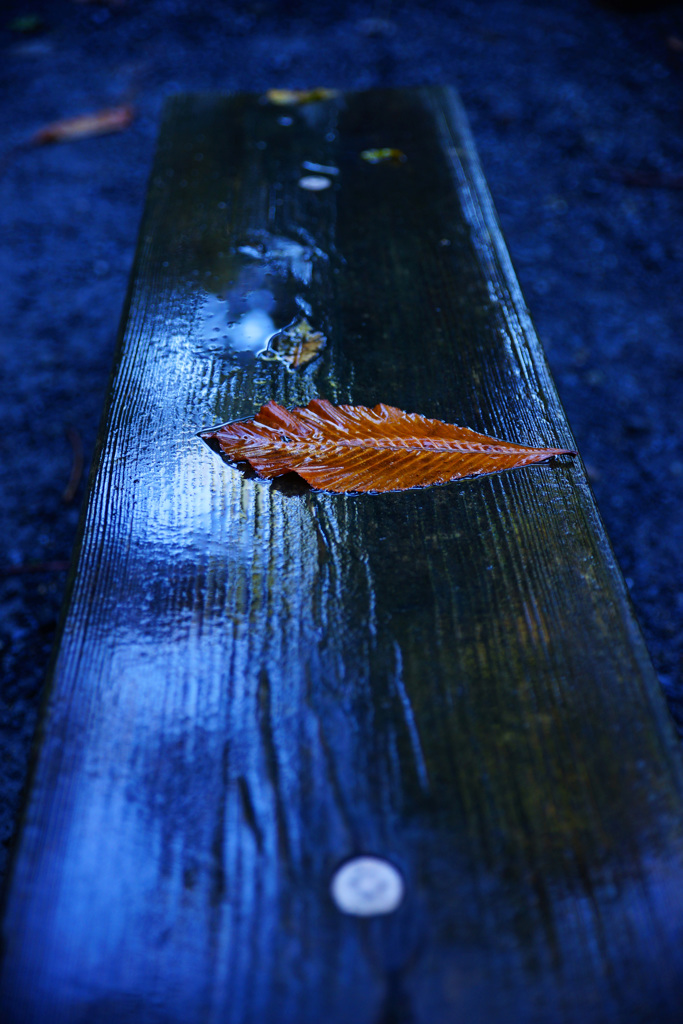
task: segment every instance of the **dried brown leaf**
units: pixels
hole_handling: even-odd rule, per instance
[[[303,367],[317,357],[326,340],[325,336],[320,331],[314,331],[307,319],[302,319],[281,331],[271,339],[266,355],[275,357],[294,369]]]
[[[237,421],[203,433],[202,437],[233,463],[247,463],[262,477],[271,479],[294,471],[316,489],[337,492],[387,492],[440,484],[465,477],[482,475],[545,461],[553,456],[577,454],[567,449],[530,447],[492,438],[469,429],[380,404],[371,409],[363,406],[335,406],[323,399],[314,399],[305,407],[289,411],[271,401],[251,420]]]
[[[34,134],[30,141],[32,145],[43,145],[76,140],[124,130],[134,119],[135,113],[132,106],[126,104],[115,107],[103,109],[97,112],[57,121],[46,126]]]

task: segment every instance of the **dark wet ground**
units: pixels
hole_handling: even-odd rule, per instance
[[[683,450],[679,423],[683,397],[681,258],[683,254],[683,12],[677,4],[654,13],[624,15],[581,0],[456,0],[450,4],[366,3],[330,5],[261,3],[224,4],[166,0],[104,4],[28,2],[4,6],[0,18],[0,153],[7,153],[49,121],[133,100],[136,121],[122,134],[15,152],[0,174],[0,351],[2,355],[0,557],[2,687],[0,694],[0,869],[11,841],[54,632],[87,474],[64,501],[79,443],[89,460],[97,431],[164,97],[179,90],[246,90],[326,84],[346,88],[453,82],[462,94],[517,274],[547,355],[670,706],[683,725]],[[14,20],[30,14],[42,20],[28,33]]]

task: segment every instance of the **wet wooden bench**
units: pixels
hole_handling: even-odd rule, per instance
[[[256,97],[180,96],[168,104],[150,186],[119,353],[34,776],[4,914],[3,1020],[16,1024],[252,1024],[523,1024],[680,1021],[683,998],[683,861],[680,751],[579,459],[421,490],[377,495],[338,495],[280,490],[228,467],[195,435],[203,428],[252,413],[271,398],[290,408],[317,396],[357,404],[387,403],[515,441],[573,447],[569,430],[512,271],[462,112],[452,90],[426,89],[324,96],[312,102],[285,106]],[[281,328],[303,323],[325,339],[309,362],[293,366]]]

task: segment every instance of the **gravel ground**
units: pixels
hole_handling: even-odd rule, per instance
[[[581,0],[454,0],[450,3],[284,4],[275,0],[237,4],[160,0],[103,4],[28,1],[4,7],[0,20],[0,155],[7,154],[0,176],[0,350],[2,362],[0,502],[0,787],[4,797],[0,820],[0,873],[12,840],[57,619],[87,474],[66,498],[76,448],[82,442],[87,468],[101,413],[164,97],[180,90],[243,90],[320,85],[355,88],[452,82],[461,90],[515,267],[558,386],[672,712],[683,727],[683,603],[682,546],[683,448],[681,443],[683,290],[681,286],[683,179],[683,11],[676,4],[648,14],[625,14]],[[124,133],[42,148],[18,148],[36,129],[53,120],[124,102],[134,102],[138,116]]]

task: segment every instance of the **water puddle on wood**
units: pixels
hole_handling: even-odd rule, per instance
[[[236,357],[241,361],[260,356],[280,359],[283,337],[304,322],[307,332],[315,332],[316,326],[309,294],[316,262],[328,257],[307,238],[297,239],[274,235],[264,231],[256,231],[239,240],[224,260],[220,272],[212,274],[206,285],[207,289],[200,297],[193,339],[203,352]]]

